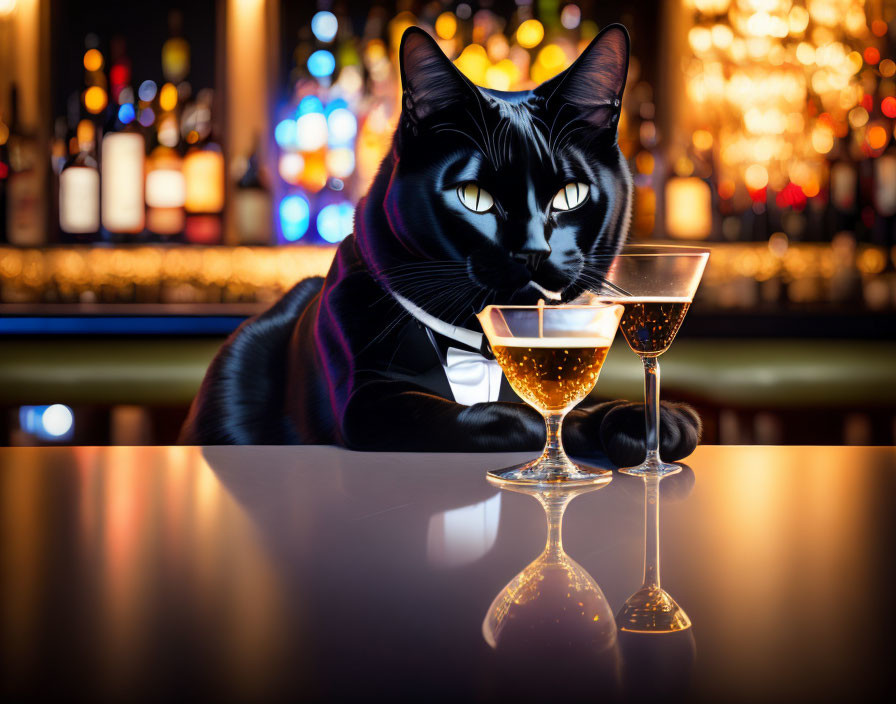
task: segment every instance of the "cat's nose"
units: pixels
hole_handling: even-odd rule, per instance
[[[522,251],[512,254],[512,258],[524,264],[529,270],[534,272],[550,254],[550,250],[546,251]]]

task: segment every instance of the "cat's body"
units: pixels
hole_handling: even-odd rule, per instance
[[[531,92],[503,93],[476,88],[460,74],[423,31],[407,30],[400,49],[404,95],[402,116],[391,150],[356,213],[355,231],[339,247],[327,278],[302,281],[270,311],[246,323],[228,341],[210,368],[184,429],[182,441],[202,444],[333,443],[357,449],[459,451],[539,449],[544,440],[544,423],[538,412],[518,402],[504,381],[494,381],[488,362],[478,357],[476,312],[489,303],[533,303],[543,297],[567,301],[596,284],[627,233],[632,189],[629,175],[615,138],[628,58],[628,37],[620,26],[606,28],[570,69]],[[641,461],[643,451],[643,418],[635,405],[615,402],[573,411],[564,425],[564,442],[572,453],[585,454],[605,449],[615,461]],[[699,438],[699,419],[688,409],[666,407],[663,416],[663,453],[671,458],[690,453]],[[457,386],[457,369],[465,363],[467,376],[479,374],[478,391]]]

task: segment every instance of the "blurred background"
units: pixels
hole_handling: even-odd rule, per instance
[[[713,248],[709,269],[677,341],[662,359],[664,397],[692,402],[703,413],[708,443],[893,444],[896,427],[896,0],[632,0],[622,3],[552,0],[389,2],[282,2],[278,0],[162,0],[152,3],[74,0],[0,0],[0,442],[7,444],[172,444],[205,369],[221,341],[245,318],[262,310],[299,279],[327,271],[336,244],[352,230],[353,206],[367,188],[390,142],[400,105],[396,53],[402,30],[416,24],[430,31],[459,69],[478,85],[504,90],[527,89],[566,68],[603,25],[621,21],[631,31],[633,52],[618,137],[637,184],[631,240],[693,242]],[[599,395],[640,399],[641,365],[628,349],[615,345],[600,379]]]

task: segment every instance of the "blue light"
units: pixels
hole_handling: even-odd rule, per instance
[[[326,111],[327,117],[334,111],[341,108],[347,109],[349,107],[347,101],[342,98],[335,98],[328,103],[326,107]]]
[[[118,111],[118,120],[123,124],[128,124],[134,120],[136,115],[134,106],[130,103],[126,103],[121,105]]]
[[[312,76],[319,78],[330,76],[334,72],[336,64],[334,55],[330,51],[324,50],[319,50],[312,53],[307,62],[308,69]]]
[[[68,406],[61,404],[55,404],[47,406],[24,406],[19,408],[19,424],[22,430],[42,440],[57,441],[63,441],[70,440],[73,434],[74,424],[74,414]]]
[[[354,210],[351,204],[346,201],[325,206],[317,216],[317,228],[320,235],[324,240],[330,243],[339,243],[352,232]]]
[[[138,96],[141,101],[149,102],[153,100],[157,92],[157,84],[151,80],[146,80],[141,83],[138,89]]]
[[[315,14],[311,21],[311,29],[316,38],[322,42],[326,43],[330,42],[335,38],[338,28],[338,21],[335,15],[328,11],[320,11]]]
[[[307,96],[300,101],[297,111],[297,117],[312,113],[324,113],[324,107],[322,101],[316,96]]]
[[[281,202],[279,207],[281,226],[284,238],[288,241],[293,242],[298,240],[307,232],[310,221],[310,207],[308,202],[302,195],[294,194],[284,198]]]
[[[138,119],[139,124],[145,127],[148,127],[152,125],[155,119],[154,113],[152,109],[147,107],[141,110]]]
[[[291,119],[284,119],[276,125],[274,133],[275,140],[280,147],[285,150],[294,149],[297,143],[296,122]]]

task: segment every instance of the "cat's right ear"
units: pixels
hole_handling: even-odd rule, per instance
[[[410,27],[403,34],[399,50],[400,72],[403,90],[403,110],[413,124],[420,122],[439,111],[465,101],[475,100],[478,90],[452,63],[429,34],[417,27]]]

